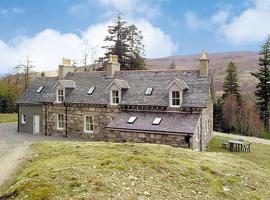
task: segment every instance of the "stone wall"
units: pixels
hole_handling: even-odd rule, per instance
[[[85,105],[81,106],[77,105],[67,106],[67,137],[84,138],[92,140],[104,140],[106,127],[110,121],[119,111],[118,107],[113,106],[104,108],[100,107],[93,107]],[[64,119],[66,119],[66,107],[60,104],[55,104],[55,105],[47,107],[48,125],[48,135],[61,135],[66,136],[66,121],[65,121],[63,130],[57,130],[57,115],[61,113],[64,115]],[[94,120],[94,133],[84,133],[84,117],[87,115],[92,116]],[[46,116],[46,111],[45,114]]]
[[[164,134],[150,133],[134,132],[122,131],[112,130],[108,130],[107,133],[106,141],[111,142],[127,142],[146,143],[150,143],[165,144],[178,147],[183,147],[187,148],[188,146],[187,140],[186,137],[188,137],[183,135],[169,134]]]

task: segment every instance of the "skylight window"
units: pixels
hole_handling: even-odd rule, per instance
[[[87,94],[90,95],[92,95],[95,90],[96,87],[91,87],[88,92]]]
[[[161,123],[162,119],[163,118],[155,118],[153,122],[152,121],[152,125],[159,125]]]
[[[151,95],[153,90],[153,88],[147,88],[145,92],[145,95]]]
[[[130,117],[127,123],[132,124],[136,121],[137,117]]]
[[[44,87],[42,85],[41,88],[40,86],[36,92],[39,93],[43,90]]]

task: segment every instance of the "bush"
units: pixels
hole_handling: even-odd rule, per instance
[[[268,139],[270,140],[270,133],[265,132],[261,132],[263,133],[259,134],[259,138]]]

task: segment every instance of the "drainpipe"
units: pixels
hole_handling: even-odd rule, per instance
[[[48,107],[49,106],[45,105],[45,134],[47,137],[48,133]]]
[[[188,144],[188,148],[192,147],[191,146],[190,141],[190,134],[188,134],[187,138],[188,136],[188,142],[187,140]]]
[[[202,133],[203,131],[202,118],[201,116],[200,123],[200,127],[201,125],[200,131],[199,135],[200,133],[200,151],[202,151],[202,140],[203,134]]]
[[[67,107],[68,108],[67,104],[64,104],[66,113],[65,116],[66,116],[66,120],[65,118],[66,123],[65,127],[66,127],[65,132],[65,136],[67,139],[68,135],[68,115],[67,117],[68,113]]]
[[[19,122],[20,124],[19,119],[19,105],[18,104],[16,105],[17,109],[16,107],[17,113],[17,132],[19,132]]]

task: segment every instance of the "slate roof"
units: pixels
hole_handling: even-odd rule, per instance
[[[106,72],[78,72],[68,73],[65,78],[67,80],[73,80],[77,87],[71,90],[65,100],[65,102],[70,103],[108,104],[110,101],[108,86],[116,79],[125,80],[128,84],[129,87],[123,94],[120,105],[138,105],[161,106],[169,106],[169,98],[168,87],[175,79],[179,79],[185,82],[189,89],[184,92],[182,107],[207,107],[208,99],[209,97],[211,77],[199,77],[199,71],[184,71],[174,70],[152,71],[143,70],[141,71],[122,71],[116,72],[112,78],[106,78]],[[44,77],[37,79],[32,83],[30,85],[22,96],[16,103],[29,103],[50,102],[54,102],[56,98],[56,93],[53,87],[57,83],[57,78],[49,78]],[[145,90],[150,87],[154,88],[151,95],[145,95]],[[90,87],[97,87],[91,96],[87,94]],[[44,86],[44,88],[40,94],[36,94],[35,92],[40,86]]]
[[[59,80],[55,86],[55,87],[59,84],[64,88],[75,88],[75,84],[76,86],[75,81],[71,80]]]
[[[194,134],[197,125],[201,114],[180,113],[164,112],[121,112],[109,123],[107,127],[108,129],[132,131],[158,132],[171,133],[183,133]],[[152,123],[155,118],[162,118],[160,125],[152,125]],[[130,117],[138,117],[133,124],[126,123]]]
[[[39,104],[39,103],[47,100],[48,101],[54,102],[56,99],[56,93],[53,89],[53,88],[58,81],[59,80],[55,77],[40,77],[35,79],[34,80],[31,84],[30,84],[17,101],[16,103],[25,104]],[[42,86],[44,87],[40,93],[37,93],[38,88],[40,87]]]
[[[112,83],[108,86],[108,88],[112,86],[114,84],[115,84],[121,89],[128,89],[129,87],[128,82],[126,80],[118,79],[114,79]]]

